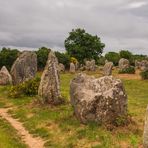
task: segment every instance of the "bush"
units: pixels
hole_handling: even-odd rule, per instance
[[[135,74],[135,68],[131,66],[131,67],[124,69],[119,71],[119,74],[125,74],[123,73],[131,74]]]
[[[0,69],[2,66],[6,66],[8,70],[10,70],[12,65],[17,58],[20,52],[16,49],[12,49],[8,48],[8,49],[4,47],[4,49],[3,47],[1,51],[0,52]]]
[[[38,70],[43,70],[46,64],[48,57],[48,55],[51,50],[52,49],[49,49],[45,47],[41,47],[41,49],[40,47],[38,51],[36,51],[37,56],[37,60]]]
[[[9,95],[10,96],[13,98],[17,98],[25,95],[28,96],[33,96],[37,95],[38,91],[39,83],[40,83],[40,79],[41,78],[37,77],[36,78],[26,81],[23,83],[19,84],[15,86],[12,86],[10,90]]]
[[[70,60],[70,56],[66,53],[61,53],[57,51],[56,50],[55,54],[57,58],[59,63],[61,63],[66,67],[64,68],[69,68]]]
[[[113,62],[114,65],[117,66],[120,58],[119,54],[115,52],[107,52],[109,53],[105,54],[105,57],[108,61]]]
[[[148,79],[148,70],[141,72],[140,74],[143,80]]]
[[[134,66],[135,62],[134,64],[134,57],[132,53],[130,51],[126,50],[122,50],[118,53],[120,54],[120,58],[128,59],[130,63],[130,64]]]
[[[71,56],[70,61],[75,64],[79,62],[78,61],[76,58],[72,57]]]
[[[99,66],[102,65],[104,66],[105,64],[105,59],[106,61],[105,57],[101,56],[98,60],[97,63]]]

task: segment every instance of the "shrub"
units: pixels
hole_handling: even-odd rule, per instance
[[[108,61],[113,62],[113,63],[116,67],[118,64],[118,62],[120,58],[119,54],[115,52],[107,52],[109,53],[105,54],[105,57]]]
[[[123,73],[131,74],[135,74],[135,68],[131,66],[131,67],[124,69],[119,71],[119,74],[125,74]]]
[[[38,77],[34,78],[30,80],[26,81],[23,83],[16,85],[17,86],[12,86],[10,90],[9,95],[10,96],[13,98],[17,98],[22,96],[24,95],[28,96],[32,96],[37,95],[39,85],[40,81],[40,79],[41,78]]]
[[[70,56],[66,53],[61,53],[57,51],[56,50],[55,54],[57,58],[59,63],[61,63],[66,67],[64,68],[69,68],[70,60]]]
[[[12,65],[17,58],[20,52],[16,49],[4,48],[6,47],[2,48],[2,50],[0,52],[0,69],[2,66],[6,66],[8,70],[10,70]]]
[[[135,62],[134,64],[134,57],[132,53],[130,51],[126,50],[122,50],[119,52],[120,58],[128,59],[130,63],[130,64],[134,66]]]
[[[143,80],[148,79],[148,70],[141,72],[140,74]]]
[[[41,49],[40,47],[38,51],[36,51],[37,56],[37,60],[38,70],[43,70],[46,64],[48,57],[48,55],[51,50],[52,49],[49,49],[45,47],[41,47]]]
[[[75,64],[79,62],[78,61],[76,58],[72,57],[71,57],[70,61]]]

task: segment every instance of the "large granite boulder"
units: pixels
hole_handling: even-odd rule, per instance
[[[76,69],[76,68],[74,63],[70,63],[70,71],[69,69],[70,73],[75,73]]]
[[[18,84],[33,78],[35,75],[37,71],[37,56],[35,52],[28,51],[24,51],[16,60],[13,65],[11,69],[12,80],[14,85]]]
[[[86,123],[90,121],[94,121],[100,123],[114,123],[118,117],[125,116],[127,115],[127,97],[123,84],[120,79],[117,79],[111,76],[107,76],[99,78],[95,78],[90,76],[88,76],[85,74],[79,74],[71,81],[70,88],[70,93],[71,103],[74,108],[74,112],[76,116],[82,123]]]
[[[119,68],[121,71],[126,69],[130,67],[130,64],[128,60],[123,58],[119,60]]]
[[[89,71],[95,71],[96,69],[95,60],[94,59],[90,61],[86,61],[85,64],[85,69]]]
[[[145,122],[144,131],[143,140],[143,144],[144,148],[148,148],[148,105],[147,108],[145,118]]]
[[[9,72],[5,66],[3,66],[0,71],[0,85],[7,85],[12,84],[12,78]]]
[[[108,76],[112,74],[113,63],[111,62],[107,62],[104,66],[103,70],[103,74],[106,76]]]
[[[45,104],[49,104],[56,105],[62,103],[62,101],[60,91],[60,82],[58,68],[58,61],[54,53],[51,51],[48,56],[48,58],[45,68],[41,77],[40,86],[39,84],[38,94],[41,99],[41,101]]]
[[[58,68],[59,72],[65,72],[65,66],[61,63],[59,63]]]

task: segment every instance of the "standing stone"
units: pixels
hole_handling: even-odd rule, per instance
[[[141,62],[137,60],[135,60],[135,67],[136,69],[140,69],[141,65]]]
[[[123,58],[119,60],[119,68],[121,71],[130,67],[130,64],[128,60]]]
[[[143,144],[144,148],[148,148],[148,105],[147,107],[145,119],[144,134],[143,137]]]
[[[35,75],[37,71],[37,54],[36,56],[35,52],[28,51],[24,51],[16,60],[13,65],[11,69],[12,80],[14,85],[18,84],[33,78]]]
[[[148,61],[147,60],[143,60],[142,62],[141,60],[140,69],[143,71],[147,71],[148,69]]]
[[[65,72],[65,66],[61,63],[59,63],[58,68],[59,72]]]
[[[112,74],[113,63],[112,62],[108,62],[104,65],[103,72],[105,76],[108,76]]]
[[[70,73],[75,73],[76,68],[75,67],[74,63],[70,63]]]
[[[127,97],[123,84],[120,79],[117,79],[111,76],[107,76],[99,78],[95,78],[91,76],[87,76],[86,74],[80,74],[72,80],[70,86],[70,95],[71,103],[74,108],[74,112],[76,116],[82,123],[86,123],[90,121],[94,121],[98,123],[114,123],[118,117],[122,117],[127,115]]]
[[[58,68],[58,61],[54,53],[51,51],[48,56],[48,58],[45,68],[41,77],[41,80],[38,91],[38,94],[41,98],[43,103],[45,104],[48,103],[46,104],[51,104],[56,105],[61,103],[62,101],[60,91],[60,84]]]
[[[7,85],[12,84],[12,78],[10,74],[5,66],[3,66],[0,71],[0,85]]]
[[[90,61],[86,61],[85,64],[85,69],[89,71],[95,71],[96,69],[95,60],[94,59]]]

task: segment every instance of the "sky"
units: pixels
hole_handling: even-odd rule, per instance
[[[45,46],[55,50],[64,51],[64,40],[68,37],[68,33],[73,29],[79,28],[83,28],[89,33],[93,35],[98,35],[103,43],[105,43],[105,47],[104,52],[113,51],[118,51],[124,49],[129,50],[134,53],[143,54],[148,54],[148,0],[0,0],[0,47],[7,47],[18,48],[22,50],[33,50],[43,46]]]

